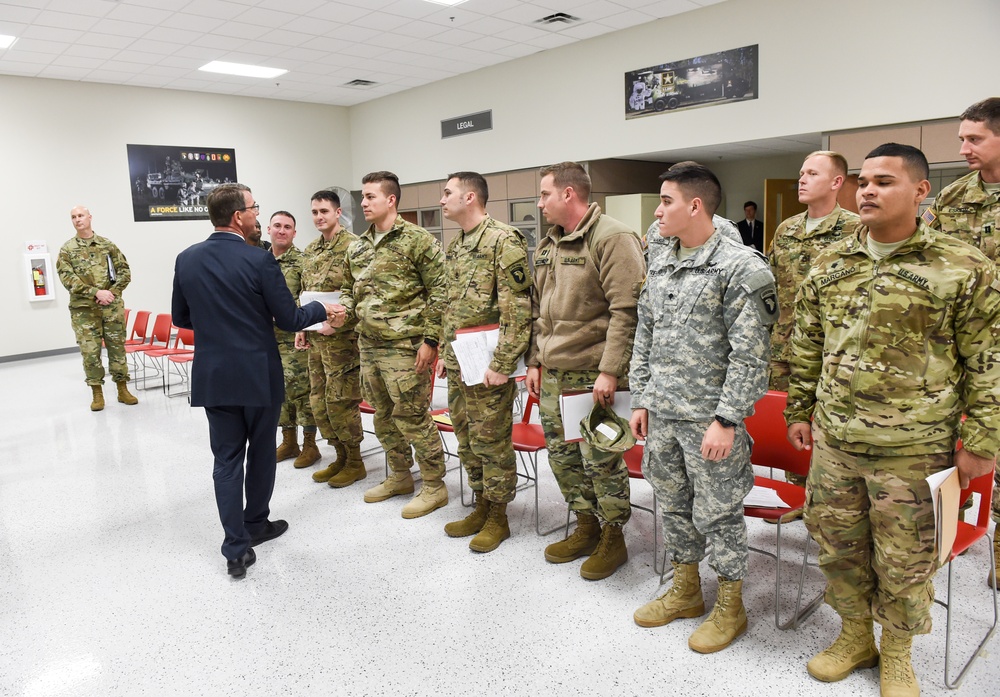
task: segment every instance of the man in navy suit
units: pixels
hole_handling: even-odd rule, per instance
[[[763,223],[756,219],[757,205],[754,201],[746,201],[744,205],[745,219],[736,224],[745,245],[755,247],[758,251],[763,253]]]
[[[216,231],[206,240],[181,252],[176,259],[172,303],[173,324],[196,331],[195,356],[192,368],[191,406],[204,406],[209,423],[216,498],[225,537],[222,549],[230,576],[241,579],[256,557],[252,547],[283,534],[289,526],[284,520],[268,521],[269,505],[276,469],[274,439],[284,395],[283,373],[273,326],[292,332],[325,320],[334,309],[316,301],[298,309],[274,256],[263,249],[248,245],[245,240],[252,235],[259,210],[248,187],[238,183],[217,187],[208,197],[208,211]]]

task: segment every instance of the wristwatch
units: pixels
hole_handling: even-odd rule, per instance
[[[424,338],[423,343],[436,350],[439,346],[439,342],[433,339],[428,338]]]
[[[730,428],[735,428],[736,423],[721,416],[717,414],[714,416],[714,420],[720,423],[723,427]]]

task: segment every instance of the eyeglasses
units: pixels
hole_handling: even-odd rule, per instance
[[[254,205],[236,209],[237,210],[233,212],[238,212],[252,210],[257,213],[259,213],[260,209],[259,203],[252,204]]]

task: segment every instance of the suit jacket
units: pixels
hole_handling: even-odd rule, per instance
[[[754,247],[759,251],[763,253],[763,222],[759,220],[753,220],[752,230],[747,220],[743,219],[736,224],[745,245]]]
[[[324,320],[327,314],[322,303],[314,302],[298,308],[273,255],[263,249],[247,245],[242,238],[232,233],[216,231],[206,240],[180,252],[175,263],[172,303],[172,321],[177,326],[194,330],[196,336],[191,381],[191,405],[196,406],[236,406],[259,407],[280,405],[284,399],[283,371],[273,327],[294,331]]]

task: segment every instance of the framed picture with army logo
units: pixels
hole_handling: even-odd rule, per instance
[[[170,220],[208,220],[207,197],[220,184],[238,182],[234,149],[128,144],[127,148],[131,195],[135,222]]]

